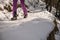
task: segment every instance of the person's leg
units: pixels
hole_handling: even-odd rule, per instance
[[[27,10],[25,6],[24,0],[20,0],[22,9],[23,9],[24,14],[24,18],[28,17],[27,16]]]
[[[13,17],[15,17],[17,13],[16,14],[17,10],[17,1],[19,0],[13,0]]]
[[[13,15],[12,13],[13,17],[13,18],[10,19],[15,20],[17,19],[17,1],[19,0],[13,0]]]

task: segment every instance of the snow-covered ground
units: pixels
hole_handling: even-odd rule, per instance
[[[38,12],[36,15],[36,13],[32,14],[34,13],[29,13],[28,17],[26,19],[22,19],[14,21],[0,21],[0,31],[2,34],[1,33],[3,40],[47,40],[47,38],[49,34],[53,29],[54,28],[54,24],[52,20],[54,19],[50,18],[53,16],[51,15],[50,14],[50,13],[46,11],[42,12]],[[48,15],[49,15],[49,16],[48,17]],[[48,19],[47,20],[47,18],[48,18]]]
[[[2,7],[3,11],[0,11],[0,40],[47,40],[47,38],[49,36],[49,34],[53,29],[54,28],[54,23],[53,22],[55,18],[52,14],[47,11],[46,11],[46,9],[45,9],[45,4],[44,3],[40,1],[40,4],[38,4],[39,6],[35,8],[32,6],[27,4],[27,3],[26,4],[29,6],[30,6],[29,9],[27,9],[31,11],[32,10],[32,12],[28,13],[28,17],[26,18],[25,19],[23,18],[23,12],[21,8],[19,8],[17,9],[17,12],[19,16],[18,16],[18,20],[15,20],[15,21],[10,21],[11,18],[12,16],[12,12],[9,12],[5,9],[3,7],[5,4],[8,4],[9,5],[8,3],[11,2],[12,0],[10,1],[8,0],[8,2],[6,2],[6,0],[4,0],[4,2],[1,0],[0,2],[2,1],[4,5],[2,5],[2,3],[0,5],[2,5],[1,7]],[[60,39],[60,36],[58,32],[55,36],[56,36],[56,38],[58,40]],[[60,23],[58,24],[58,28],[60,28],[60,25],[59,25]],[[32,10],[33,7],[33,10]],[[42,5],[42,4],[44,4]],[[5,2],[5,3],[4,3]],[[35,5],[35,4],[34,4]],[[36,5],[37,6],[37,5]],[[37,10],[38,10],[38,11]],[[59,21],[58,21],[59,22]]]

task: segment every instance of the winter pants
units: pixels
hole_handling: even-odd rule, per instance
[[[20,0],[21,6],[23,10],[25,16],[26,14],[27,16],[27,10],[25,6],[24,0]],[[14,12],[17,11],[17,1],[19,0],[13,0],[13,14],[14,16]]]

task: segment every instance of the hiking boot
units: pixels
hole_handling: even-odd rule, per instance
[[[23,18],[27,18],[27,14],[23,16],[25,17]]]
[[[13,18],[10,19],[12,20],[17,20],[17,17],[13,17]]]
[[[13,19],[12,17],[11,20],[17,20],[17,15],[16,10],[13,15]]]

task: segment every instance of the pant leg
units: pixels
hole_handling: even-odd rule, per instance
[[[17,1],[19,0],[13,0],[13,16],[17,14],[15,13],[17,10]]]
[[[24,0],[20,0],[22,9],[23,9],[24,15],[27,15],[27,10],[25,6]]]

